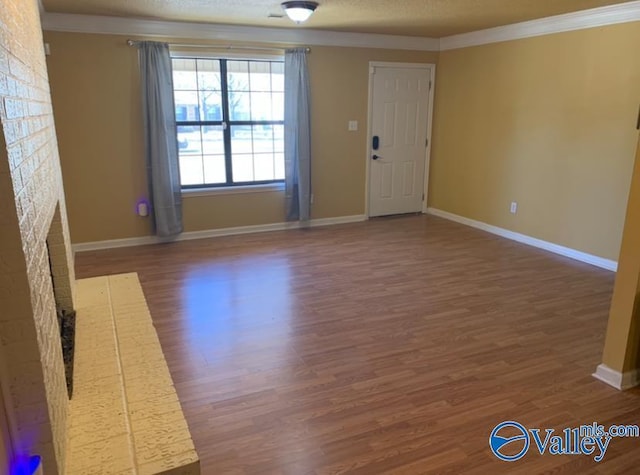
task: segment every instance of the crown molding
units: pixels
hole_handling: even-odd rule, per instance
[[[50,13],[43,13],[42,30],[54,31],[122,35],[128,35],[141,37],[186,38],[196,38],[204,40],[256,42],[273,44],[331,46],[427,51],[439,51],[440,41],[434,38],[339,32],[298,28],[272,28],[155,20],[102,16]]]
[[[640,0],[592,9],[524,22],[488,29],[462,34],[445,37],[440,39],[440,50],[442,51],[526,38],[622,23],[640,21]]]

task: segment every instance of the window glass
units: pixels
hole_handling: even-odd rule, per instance
[[[272,62],[271,65],[271,90],[273,91],[284,92],[284,63],[280,62]]]
[[[260,62],[256,61],[250,63],[250,91],[261,91],[268,92],[272,90],[271,85],[271,62]]]
[[[251,110],[251,121],[267,121],[272,120],[273,115],[271,97],[271,92],[251,92],[250,98]]]
[[[197,62],[197,72],[198,88],[199,90],[220,91],[222,86],[221,78],[220,61],[216,60],[205,60],[199,59]]]
[[[173,59],[173,76],[174,90],[184,90],[195,91],[198,89],[198,85],[196,67],[196,60],[192,59]]]
[[[253,171],[253,154],[233,154],[232,160],[233,170],[233,181],[236,183],[243,183],[255,181]]]
[[[173,58],[174,96],[182,187],[232,186],[236,184],[266,183],[284,180],[284,64],[280,61],[234,60],[200,58]]]
[[[274,156],[274,179],[279,180],[285,180],[284,159],[284,153],[276,153]]]
[[[201,90],[199,93],[199,101],[200,121],[221,121],[223,117],[222,112],[222,97],[221,92],[217,91]]]
[[[274,165],[274,157],[273,153],[255,153],[254,156],[254,176],[257,181],[263,181],[274,180],[275,176]]]
[[[204,173],[204,179],[206,183],[215,184],[221,184],[226,183],[226,178],[225,155],[203,155]]]
[[[229,103],[230,121],[247,121],[251,120],[250,92],[234,91],[229,91]]]
[[[200,117],[199,100],[197,91],[178,91],[176,90],[174,94],[174,98],[176,113],[176,121],[198,121]]]
[[[227,61],[227,71],[228,91],[250,91],[249,61]]]

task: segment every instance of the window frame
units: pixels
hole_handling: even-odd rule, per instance
[[[227,61],[268,62],[275,62],[284,63],[284,55],[249,55],[234,53],[224,54],[205,52],[185,52],[171,51],[171,59],[218,60],[220,65],[222,107],[221,108],[222,120],[218,121],[205,120],[201,121],[180,121],[176,119],[176,138],[178,133],[178,128],[183,126],[198,127],[214,126],[221,127],[223,135],[226,183],[209,183],[185,185],[180,183],[181,190],[195,195],[200,191],[204,193],[236,189],[239,193],[242,189],[247,190],[254,186],[258,189],[266,189],[269,185],[280,188],[284,185],[284,179],[260,180],[237,182],[233,182],[233,157],[231,139],[231,131],[233,126],[284,126],[284,120],[267,121],[239,120],[230,120],[229,99],[227,68]]]

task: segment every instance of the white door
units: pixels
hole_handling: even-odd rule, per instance
[[[422,211],[425,188],[425,171],[428,130],[431,69],[426,66],[422,68],[412,67],[374,67],[371,76],[372,99],[369,115],[372,139],[369,145],[369,217],[397,214],[413,213]]]

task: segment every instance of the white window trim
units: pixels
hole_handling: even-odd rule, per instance
[[[183,188],[181,191],[183,198],[210,196],[234,194],[262,193],[269,192],[284,192],[285,186],[284,182],[278,182],[276,183],[250,185],[246,185],[223,187]]]

